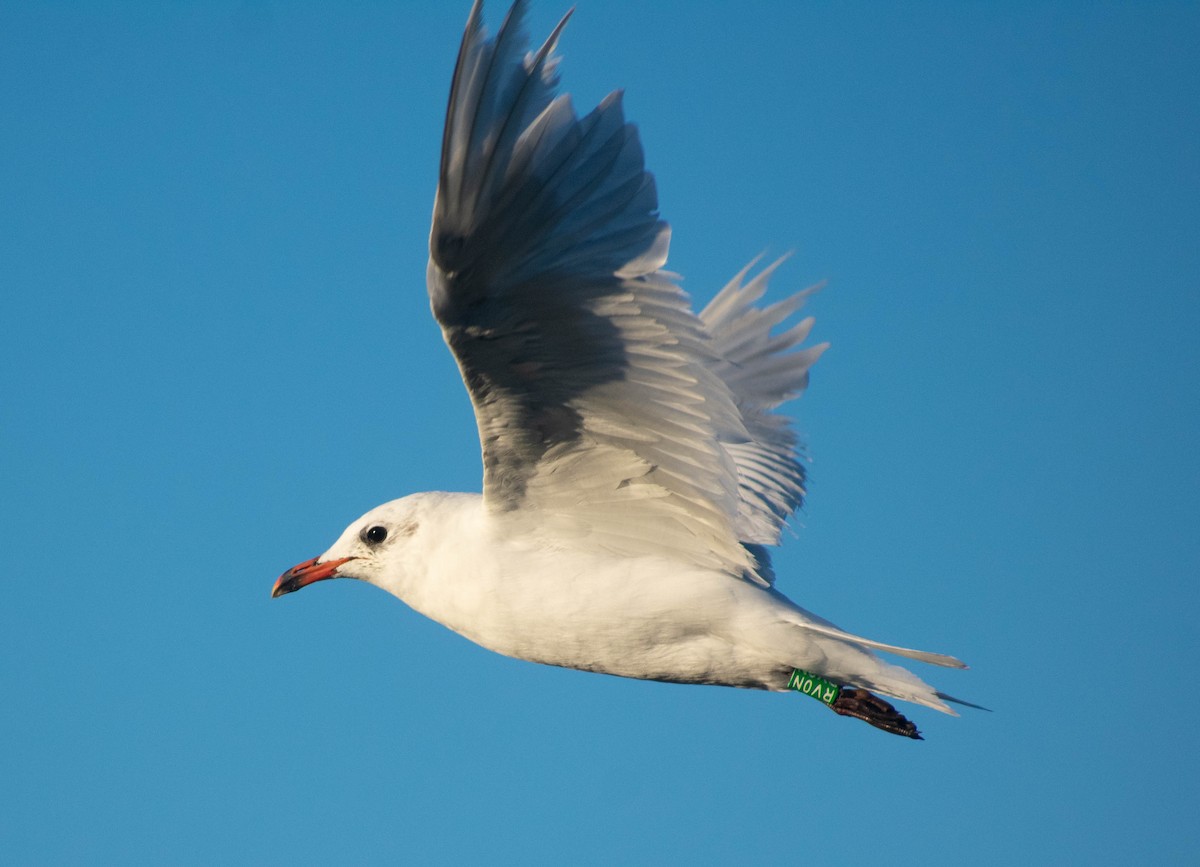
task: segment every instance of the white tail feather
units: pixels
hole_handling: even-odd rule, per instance
[[[818,633],[873,649],[887,652],[938,666],[962,669],[968,669],[967,665],[960,660],[950,655],[890,645],[845,632],[835,627],[814,623],[803,623],[805,628]]]

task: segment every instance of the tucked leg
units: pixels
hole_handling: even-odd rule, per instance
[[[888,702],[865,689],[843,687],[838,698],[829,707],[840,715],[857,718],[885,731],[914,739],[923,739],[917,729],[914,723],[901,714]]]

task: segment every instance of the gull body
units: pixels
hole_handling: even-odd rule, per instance
[[[529,661],[632,678],[784,691],[795,667],[952,713],[937,693],[906,669],[883,661],[866,647],[887,649],[938,664],[961,665],[950,657],[883,645],[846,633],[798,606],[777,590],[662,556],[623,557],[522,526],[522,519],[492,512],[479,494],[430,492],[410,495],[375,508],[349,526],[318,562],[346,561],[337,574],[363,580],[385,589],[419,612],[491,651]],[[388,531],[383,543],[371,543],[365,535],[378,526]]]
[[[802,347],[814,322],[793,320],[811,289],[765,307],[757,305],[778,262],[750,277],[748,265],[697,315],[665,266],[670,236],[633,126],[625,122],[617,93],[581,119],[557,88],[555,45],[566,18],[537,52],[527,52],[522,27],[525,3],[516,2],[493,40],[482,27],[480,3],[472,9],[453,77],[431,235],[427,283],[432,311],[458,364],[475,409],[484,465],[483,494],[421,493],[379,506],[351,524],[324,554],[283,573],[272,594],[278,596],[333,576],[367,580],[486,649],[529,661],[632,678],[784,691],[794,669],[822,676],[842,688],[831,709],[897,734],[919,737],[915,727],[875,692],[951,713],[946,696],[874,652],[880,650],[938,665],[965,667],[953,657],[887,645],[848,633],[797,605],[776,589],[768,550],[803,499],[805,475],[796,437],[776,407],[801,393],[825,344]]]

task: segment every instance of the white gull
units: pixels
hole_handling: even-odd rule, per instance
[[[633,678],[775,690],[828,681],[822,697],[833,710],[895,733],[919,738],[916,727],[874,692],[952,713],[947,696],[872,651],[881,650],[938,665],[966,667],[953,657],[892,646],[850,634],[793,603],[775,588],[767,547],[778,544],[783,523],[802,503],[805,476],[795,435],[776,407],[805,390],[810,369],[827,344],[795,349],[809,336],[811,317],[774,333],[802,307],[808,292],[758,308],[774,264],[748,280],[749,267],[736,276],[697,317],[666,265],[670,230],[657,214],[657,197],[634,126],[625,122],[618,92],[580,120],[567,95],[557,95],[555,44],[566,17],[537,52],[528,52],[522,24],[526,3],[517,0],[494,39],[487,38],[477,1],[468,21],[452,82],[430,241],[427,281],[432,310],[458,363],[475,409],[483,456],[483,494],[418,493],[379,506],[351,524],[327,552],[284,573],[273,588],[276,597],[333,576],[359,579],[383,588],[423,614],[495,652],[536,662]]]

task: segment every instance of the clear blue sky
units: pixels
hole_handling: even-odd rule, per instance
[[[795,413],[813,454],[810,504],[776,560],[782,589],[856,633],[961,655],[971,672],[921,671],[943,689],[996,709],[953,719],[913,707],[927,742],[911,743],[834,716],[804,697],[635,682],[535,666],[488,654],[364,584],[331,581],[278,601],[267,597],[280,571],[325,549],[347,522],[375,504],[420,489],[478,490],[480,468],[469,404],[428,310],[423,275],[443,108],[467,0],[460,3],[0,4],[0,519],[6,575],[0,613],[0,852],[9,863],[423,862],[555,863],[843,863],[864,851],[892,863],[1191,862],[1199,857],[1196,663],[1200,565],[1200,119],[1200,7],[1193,3],[835,4],[583,0],[562,41],[564,82],[582,108],[623,86],[674,234],[671,264],[700,303],[755,253],[795,251],[776,293],[828,279],[812,306],[818,339],[832,341]],[[568,4],[541,0],[530,23],[544,35]]]

